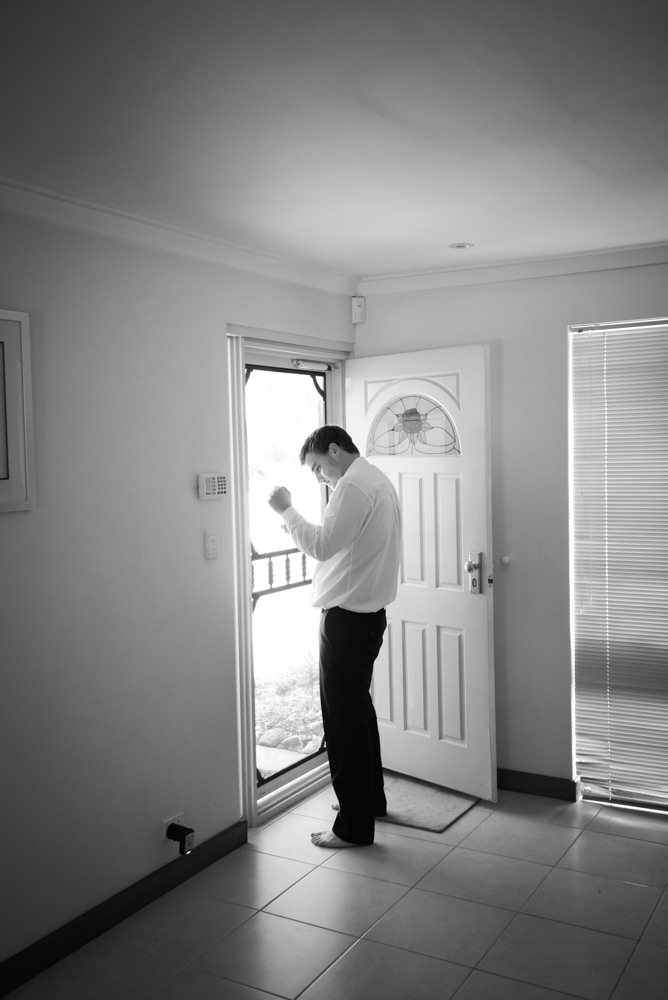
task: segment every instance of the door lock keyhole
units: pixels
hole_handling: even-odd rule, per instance
[[[468,558],[464,564],[464,568],[469,575],[469,592],[473,594],[477,594],[481,593],[482,585],[482,553],[473,553],[469,552]]]

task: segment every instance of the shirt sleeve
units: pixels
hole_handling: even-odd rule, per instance
[[[297,547],[311,557],[319,561],[324,561],[353,543],[361,530],[370,510],[369,500],[355,484],[340,482],[331,496],[321,525],[316,525],[309,522],[292,506],[283,511],[283,519]]]

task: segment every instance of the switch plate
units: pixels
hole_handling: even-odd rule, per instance
[[[216,532],[204,531],[204,555],[207,560],[217,559],[219,556],[219,534]]]
[[[352,296],[351,301],[351,316],[353,324],[359,324],[365,322],[365,298],[362,296]]]

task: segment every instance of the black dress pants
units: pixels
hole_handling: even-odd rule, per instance
[[[357,613],[337,607],[322,611],[320,627],[320,694],[325,737],[333,786],[340,806],[332,831],[342,839],[359,844],[371,844],[374,838],[374,816],[385,815],[387,806],[384,792],[379,737],[376,714],[370,694],[373,666],[381,647],[386,624],[385,609],[372,613]]]

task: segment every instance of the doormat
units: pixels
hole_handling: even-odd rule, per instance
[[[436,832],[441,832],[470,810],[480,799],[473,797],[415,779],[385,772],[384,779],[386,796],[388,803],[388,813],[379,821]]]

